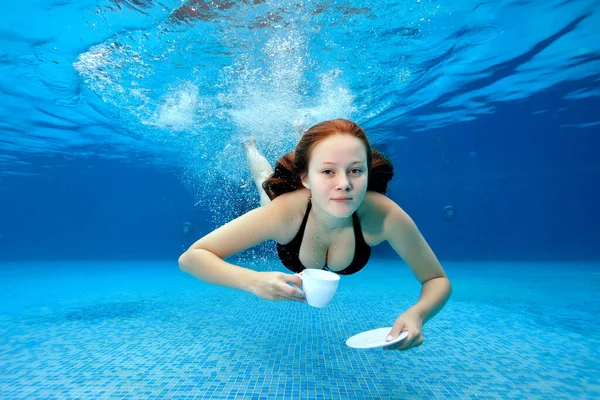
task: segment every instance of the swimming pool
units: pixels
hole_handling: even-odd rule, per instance
[[[300,399],[501,398],[595,398],[600,394],[599,373],[598,297],[593,295],[600,281],[597,264],[573,263],[448,263],[444,265],[454,284],[454,296],[441,314],[424,325],[425,345],[408,352],[386,352],[379,349],[359,350],[345,346],[345,339],[360,331],[393,324],[398,312],[414,302],[419,285],[404,265],[393,261],[379,260],[371,262],[362,274],[342,278],[338,292],[329,306],[320,310],[301,303],[266,302],[244,292],[205,285],[180,272],[173,262],[70,262],[3,264],[0,291],[2,313],[1,336],[0,388],[2,398],[188,398]]]
[[[35,0],[4,4],[0,36],[0,399],[124,398],[283,399],[447,399],[600,399],[599,301],[600,267],[600,194],[599,45],[600,7],[596,0],[466,1],[314,1],[82,0],[77,3]],[[344,344],[349,337],[366,330],[388,326],[419,297],[420,284],[390,247],[376,246],[367,267],[355,275],[343,276],[331,305],[319,310],[300,303],[263,301],[250,294],[203,283],[178,270],[177,257],[198,238],[259,204],[241,144],[251,135],[271,163],[294,147],[303,129],[325,118],[353,118],[365,129],[374,147],[391,157],[396,171],[387,194],[411,215],[438,256],[454,287],[448,305],[424,326],[425,344],[407,352],[353,349]],[[233,260],[260,271],[284,271],[270,242]]]

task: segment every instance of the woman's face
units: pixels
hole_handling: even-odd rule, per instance
[[[366,152],[365,146],[361,140],[349,134],[335,134],[319,142],[311,151],[307,174],[303,180],[304,186],[311,190],[312,201],[334,217],[347,217],[356,211],[362,202],[366,193],[368,184],[368,176]]]

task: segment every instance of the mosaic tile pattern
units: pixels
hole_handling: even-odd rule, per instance
[[[343,277],[336,297],[326,309],[315,309],[301,303],[265,301],[243,292],[207,285],[179,271],[174,263],[86,263],[0,264],[0,398],[165,399],[420,399],[424,398],[521,399],[600,399],[600,299],[594,294],[600,283],[600,264],[502,264],[486,263],[444,264],[455,286],[452,300],[444,310],[424,327],[425,345],[408,352],[351,349],[344,345],[347,338],[363,330],[392,325],[399,314],[417,300],[420,286],[402,264],[376,260],[358,275]]]

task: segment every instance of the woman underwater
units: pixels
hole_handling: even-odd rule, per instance
[[[252,210],[217,229],[198,240],[179,258],[179,268],[205,282],[247,291],[263,299],[305,301],[300,277],[295,274],[306,268],[324,269],[343,275],[356,273],[367,264],[372,248],[386,240],[410,268],[422,286],[419,300],[397,318],[387,340],[393,340],[403,331],[409,332],[406,339],[385,349],[407,350],[423,343],[422,325],[443,308],[451,293],[450,282],[435,255],[410,217],[393,201],[384,195],[393,173],[393,166],[382,154],[372,149],[364,131],[356,123],[342,119],[322,122],[308,129],[302,136],[294,151],[287,154],[278,161],[273,172],[267,161],[257,150],[253,141],[246,142],[246,151],[256,185],[261,195],[261,207]],[[259,272],[228,263],[224,259],[267,240],[276,240],[278,253],[282,262],[293,274],[278,272]]]

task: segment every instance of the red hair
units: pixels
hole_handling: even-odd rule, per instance
[[[310,153],[314,146],[331,135],[340,134],[349,134],[361,140],[366,147],[368,175],[368,185],[367,190],[374,191],[385,194],[387,190],[387,185],[393,176],[393,165],[383,154],[372,148],[364,131],[359,125],[351,121],[343,119],[337,119],[322,122],[312,127],[305,132],[298,143],[295,150],[286,154],[276,162],[273,174],[263,182],[262,187],[271,200],[282,194],[303,188],[300,176],[307,172],[310,159]]]

